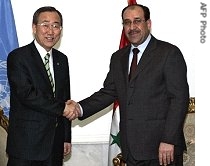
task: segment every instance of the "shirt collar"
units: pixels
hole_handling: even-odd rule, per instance
[[[151,39],[151,34],[149,34],[147,38],[142,44],[138,45],[137,49],[138,48],[142,54],[146,48],[148,44]],[[133,50],[133,48],[137,48],[132,45],[131,46],[131,50]]]
[[[48,53],[51,55],[52,55],[52,49],[48,52],[46,52],[46,50],[35,40],[34,39],[34,43],[42,59],[44,59],[45,55]],[[51,57],[53,56],[49,56]]]

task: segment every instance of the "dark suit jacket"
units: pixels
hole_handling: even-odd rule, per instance
[[[120,137],[123,156],[126,158],[128,152],[126,147],[130,147],[132,155],[138,160],[158,159],[158,150],[160,142],[170,143],[175,145],[175,154],[181,154],[186,147],[183,132],[183,123],[188,109],[189,93],[189,89],[187,81],[187,70],[185,61],[181,52],[177,47],[169,43],[158,40],[152,36],[150,41],[142,56],[138,65],[137,70],[130,82],[128,80],[128,59],[131,46],[130,45],[114,53],[111,58],[110,69],[104,82],[104,87],[99,91],[95,93],[90,97],[79,102],[84,110],[84,113],[80,120],[84,119],[103,109],[117,99],[119,103],[120,115]]]
[[[17,49],[9,53],[7,61],[8,78],[10,86],[10,94],[11,92],[10,101],[9,128],[6,153],[15,157],[30,160],[45,160],[51,153],[55,136],[57,141],[57,151],[63,155],[63,148],[64,142],[71,142],[71,122],[70,122],[62,116],[65,105],[65,101],[70,98],[70,85],[68,59],[64,54],[54,49],[52,50],[55,84],[55,97],[54,97],[51,85],[44,65],[40,55],[33,42],[25,46]],[[56,123],[58,123],[57,128]]]

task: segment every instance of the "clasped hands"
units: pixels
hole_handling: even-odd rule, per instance
[[[66,104],[64,109],[63,116],[65,116],[67,119],[72,120],[73,120],[79,117],[80,115],[81,117],[81,112],[80,107],[78,103],[72,100],[68,100],[67,102],[66,100]]]

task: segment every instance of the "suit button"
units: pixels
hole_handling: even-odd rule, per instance
[[[134,86],[133,84],[129,86],[131,87],[129,88],[132,88],[133,90]]]
[[[132,105],[133,104],[133,100],[130,100],[128,103],[128,105]]]

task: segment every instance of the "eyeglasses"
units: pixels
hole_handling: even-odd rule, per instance
[[[142,25],[140,24],[144,22],[147,20],[139,19],[134,19],[133,21],[129,20],[124,20],[122,24],[123,24],[124,27],[130,27],[133,22],[133,25],[137,26]]]
[[[51,24],[46,22],[42,22],[44,23],[36,24],[40,26],[45,30],[51,29],[57,31],[57,30],[61,30],[62,28],[62,26],[60,24],[56,23]]]

